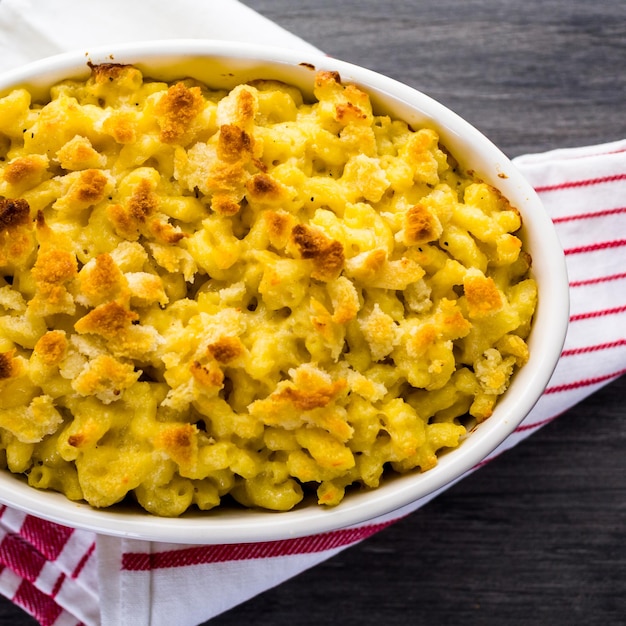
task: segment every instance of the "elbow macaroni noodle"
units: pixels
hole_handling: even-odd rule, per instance
[[[95,65],[87,81],[63,81],[52,88],[48,103],[34,103],[26,89],[15,89],[0,100],[0,463],[36,488],[56,490],[100,508],[133,498],[153,515],[178,516],[192,506],[205,511],[232,499],[245,506],[288,511],[313,491],[321,505],[338,505],[350,484],[376,488],[388,472],[425,471],[437,464],[438,453],[460,445],[471,422],[487,420],[514,373],[528,359],[527,338],[538,294],[519,237],[520,215],[499,192],[463,171],[430,128],[412,130],[403,122],[373,113],[367,94],[328,71],[315,74],[314,102],[306,102],[296,87],[263,79],[220,92],[188,79],[170,84],[146,79],[135,66]]]

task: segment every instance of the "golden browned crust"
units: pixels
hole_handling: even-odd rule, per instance
[[[307,259],[314,259],[322,256],[328,244],[328,239],[324,234],[303,224],[298,224],[292,228],[292,236],[295,243],[298,248],[302,258]]]
[[[142,224],[146,222],[147,218],[155,212],[158,206],[158,197],[154,192],[149,181],[143,178],[138,184],[133,193],[128,204],[129,217],[137,223]]]
[[[252,94],[246,89],[241,89],[237,95],[237,104],[238,122],[243,125],[248,122],[253,120],[256,112],[255,105],[255,100]]]
[[[27,201],[20,198],[16,199],[0,198],[0,231],[10,229],[27,224],[30,220],[30,207]]]
[[[98,306],[76,322],[75,327],[76,331],[80,333],[90,333],[99,335],[108,340],[113,340],[126,333],[131,324],[138,319],[138,315],[134,312],[127,309],[117,302],[110,302]]]
[[[479,317],[492,314],[501,309],[503,304],[500,292],[492,278],[481,275],[467,275],[464,280],[463,284],[470,317]]]
[[[342,270],[345,260],[343,245],[338,241],[329,239],[320,231],[303,224],[298,224],[292,228],[292,238],[298,249],[302,258],[313,260],[314,268],[311,275],[320,280],[326,281],[336,277]]]
[[[321,87],[335,83],[339,85],[341,84],[341,77],[339,72],[335,71],[330,71],[324,70],[318,72],[315,77],[315,87]]]
[[[112,82],[118,79],[126,70],[133,66],[115,63],[108,63],[94,64],[90,62],[88,64],[91,70],[92,76],[96,83],[101,84]]]
[[[230,194],[218,193],[213,196],[211,203],[211,209],[218,214],[225,216],[231,216],[236,214],[240,210],[241,206]]]
[[[316,269],[312,272],[312,276],[321,280],[329,280],[338,276],[342,269],[345,261],[345,257],[342,244],[338,241],[332,240],[317,259]]]
[[[315,92],[330,94],[329,100],[333,102],[332,113],[334,119],[342,125],[346,125],[353,123],[358,125],[368,121],[370,114],[370,105],[369,96],[360,89],[353,85],[349,84],[344,87],[341,84],[341,78],[338,72],[328,71],[321,71],[316,75],[315,86]]]
[[[53,249],[46,251],[40,251],[32,271],[33,276],[38,284],[61,285],[73,279],[77,274],[77,261],[73,254],[66,251]]]
[[[206,366],[196,360],[190,364],[190,371],[195,380],[201,385],[209,388],[214,387],[219,388],[223,385],[224,375],[220,368],[215,363],[210,363]]]
[[[45,364],[50,366],[57,365],[62,361],[65,356],[67,350],[68,344],[65,333],[57,330],[53,330],[46,333],[39,339],[35,345],[34,350]]]
[[[308,390],[291,387],[288,387],[270,397],[275,401],[279,403],[286,401],[290,403],[298,410],[307,411],[327,406],[346,386],[346,380],[340,380],[332,383]]]
[[[117,233],[126,239],[131,240],[135,240],[138,238],[142,228],[146,223],[149,217],[153,215],[158,209],[158,196],[153,191],[151,183],[147,179],[142,179],[135,187],[126,205],[116,204],[109,205],[107,208],[107,214]]]
[[[107,215],[115,230],[118,235],[128,240],[132,241],[138,239],[139,235],[139,230],[137,222],[132,217],[129,210],[120,204],[112,204],[107,207]]]
[[[247,182],[246,186],[248,193],[248,198],[252,200],[278,200],[282,195],[282,187],[270,176],[264,173],[260,173],[255,175]]]
[[[340,324],[342,325],[356,318],[359,308],[359,304],[358,295],[350,283],[347,284],[351,286],[339,287],[338,300],[335,305],[332,320],[334,324]]]
[[[244,352],[244,348],[240,340],[236,337],[227,337],[222,337],[216,342],[212,343],[207,346],[207,353],[217,361],[222,364],[226,364],[241,356]]]
[[[85,435],[82,433],[77,433],[69,436],[67,441],[70,446],[75,447],[80,447],[82,444],[86,439]]]
[[[419,203],[408,209],[405,218],[405,224],[404,229],[406,245],[425,243],[436,240],[441,234],[441,226],[436,218],[427,207]]]
[[[344,123],[351,122],[355,122],[359,120],[367,120],[367,115],[361,108],[350,102],[346,102],[345,104],[337,104],[335,108],[336,114],[336,119]]]
[[[155,238],[164,243],[171,244],[175,244],[188,236],[188,234],[181,231],[167,222],[156,220],[152,220],[149,226],[149,230],[155,237]]]
[[[92,169],[81,172],[77,185],[72,194],[73,198],[84,204],[94,204],[102,200],[108,183],[108,178],[99,170]]]
[[[81,292],[90,300],[97,298],[103,300],[112,300],[119,296],[122,290],[124,282],[122,273],[109,254],[104,253],[97,256],[94,261],[93,267],[90,267],[85,277],[81,281]],[[81,270],[81,278],[84,273]]]
[[[234,88],[231,92],[222,102],[222,119],[227,122],[249,130],[255,117],[257,110],[257,99],[248,85],[241,85]]]
[[[428,348],[436,343],[438,336],[438,332],[434,324],[426,323],[411,336],[411,349],[414,354],[421,355],[425,353]]]
[[[132,119],[129,115],[120,114],[110,116],[103,122],[103,129],[115,139],[115,141],[121,144],[129,144],[135,141],[137,137],[136,129]]]
[[[347,270],[349,275],[364,281],[371,281],[382,269],[387,261],[387,253],[385,249],[381,248],[376,249],[362,253],[350,259],[347,264]]]
[[[86,396],[110,393],[113,398],[120,396],[122,390],[134,382],[139,377],[131,364],[123,363],[108,355],[99,355],[89,363],[89,367],[74,380],[73,387],[79,394]]]
[[[271,211],[266,211],[264,217],[267,231],[271,244],[277,248],[282,248],[287,244],[295,219],[291,214]]]
[[[12,185],[16,185],[30,179],[37,178],[46,168],[46,162],[38,155],[19,157],[10,162],[5,168],[3,173],[3,177],[6,182]]]
[[[42,233],[48,228],[46,223],[45,218],[43,211],[38,210],[35,216],[35,226],[38,231]]]
[[[169,88],[166,94],[160,99],[155,112],[160,116],[161,124],[160,140],[166,143],[172,143],[178,140],[187,130],[191,121],[200,113],[204,105],[204,101],[199,87],[188,88],[184,83],[179,82]]]
[[[240,160],[233,163],[226,163],[220,162],[215,164],[211,169],[207,178],[207,186],[211,189],[215,190],[215,193],[238,193],[243,186],[245,179],[245,171]]]
[[[460,310],[454,305],[452,301],[448,301],[450,304],[449,308],[444,301],[441,306],[441,313],[439,317],[440,324],[444,330],[442,334],[445,339],[455,339],[466,336],[470,332],[472,325],[470,321],[465,318]]]
[[[228,162],[232,162],[247,158],[252,154],[254,143],[253,138],[244,130],[238,126],[233,124],[223,124],[220,128],[217,145],[217,154],[220,159]]]
[[[169,425],[160,432],[155,439],[155,447],[166,450],[169,456],[179,464],[187,465],[192,462],[195,451],[194,445],[197,433],[197,428],[191,424],[178,424],[174,425]]]
[[[106,157],[98,152],[87,138],[77,135],[63,146],[58,150],[56,155],[60,165],[63,169],[72,170],[79,170],[87,168],[93,168],[106,165]]]
[[[14,359],[15,350],[11,350],[7,352],[0,353],[0,380],[3,380],[11,378],[15,376],[18,370],[16,363]]]

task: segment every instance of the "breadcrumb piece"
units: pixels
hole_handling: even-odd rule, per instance
[[[123,296],[128,290],[128,282],[110,255],[105,253],[100,255],[86,263],[78,274],[79,284],[79,292],[76,297],[76,301],[80,304],[92,307]]]
[[[106,156],[95,150],[88,138],[78,135],[64,145],[57,151],[56,156],[62,168],[68,170],[98,169],[106,166]]]
[[[340,272],[344,265],[345,258],[342,244],[338,241],[328,239],[321,231],[302,224],[297,224],[292,230],[292,238],[303,259],[311,259],[315,265],[311,275],[315,278],[326,281],[336,277]]]
[[[50,396],[40,395],[32,399],[30,404],[9,409],[0,409],[0,426],[13,434],[17,440],[23,443],[38,443],[47,435],[54,433],[63,419],[54,406],[54,401]]]
[[[66,334],[64,331],[56,330],[52,330],[43,335],[37,342],[34,347],[34,353],[40,357],[44,364],[50,366],[59,365],[67,353],[68,345]]]
[[[43,174],[48,168],[49,161],[47,155],[28,155],[30,156],[18,157],[9,162],[4,169],[3,174],[3,180],[12,185],[30,185],[34,186],[40,182]]]
[[[219,125],[230,124],[238,126],[244,130],[251,128],[258,110],[258,101],[256,89],[248,85],[238,85],[231,90],[226,96],[219,101],[217,108],[217,121]]]
[[[217,147],[217,157],[228,162],[235,162],[240,160],[249,158],[253,152],[254,139],[243,129],[234,124],[224,124],[219,128]]]
[[[0,198],[0,231],[8,230],[28,224],[30,220],[30,207],[27,201],[21,198],[16,199]]]
[[[119,339],[119,336],[125,333],[133,322],[139,319],[138,314],[127,309],[117,302],[108,302],[97,307],[78,320],[74,326],[76,331],[80,333],[90,333],[99,335],[107,340],[112,341]]]
[[[184,83],[179,82],[169,88],[159,101],[156,108],[156,112],[161,129],[160,139],[165,143],[173,143],[180,139],[186,132],[190,123],[201,111],[204,107],[204,101],[199,87],[187,88]]]
[[[392,352],[394,348],[399,342],[401,335],[398,327],[392,318],[382,311],[378,303],[376,303],[370,313],[366,316],[359,320],[359,326],[369,346],[373,361],[379,361],[383,359]]]
[[[75,256],[70,252],[64,250],[52,249],[50,250],[41,250],[37,256],[37,260],[32,270],[32,274],[37,287],[37,291],[29,303],[28,309],[31,313],[46,316],[61,313],[73,314],[75,310],[74,298],[68,289],[68,285],[77,275],[77,262]]]
[[[100,202],[106,195],[111,185],[110,179],[103,171],[96,169],[89,169],[78,172],[67,174],[65,178],[70,183],[66,195],[55,202],[54,208],[65,211],[76,211],[83,210]]]
[[[36,243],[33,231],[33,223],[30,216],[30,204],[22,198],[16,199],[0,198],[0,268],[6,268],[10,270],[23,267],[28,261],[35,248]]]
[[[168,455],[172,459],[180,466],[187,467],[194,465],[197,461],[198,453],[198,430],[196,426],[192,424],[178,424],[174,425],[168,425],[161,429],[153,441],[156,448],[164,450]]]
[[[0,353],[0,380],[16,377],[20,369],[17,361],[14,357],[16,351],[10,350],[12,351]]]
[[[507,389],[515,364],[515,357],[511,356],[503,358],[499,351],[493,347],[484,352],[483,356],[474,363],[474,370],[484,392],[488,394],[497,395],[501,395]]]
[[[408,245],[415,245],[437,240],[440,236],[443,230],[442,226],[438,218],[429,208],[422,204],[418,203],[407,210],[404,228],[404,242]]]
[[[234,361],[243,355],[245,351],[245,349],[240,339],[236,337],[223,336],[219,338],[218,341],[211,343],[207,346],[207,353],[218,362],[224,364],[228,364]]]
[[[309,411],[319,408],[325,408],[335,397],[346,389],[347,384],[344,378],[333,382],[327,373],[309,364],[304,364],[290,372],[293,381],[285,381],[277,386],[276,390],[265,399],[257,401],[250,406],[250,411],[256,413],[268,411],[266,418],[270,420],[282,410],[290,407],[299,411]]]
[[[468,307],[470,317],[479,318],[491,315],[502,309],[503,303],[502,296],[497,286],[492,278],[484,275],[478,271],[469,270],[467,273],[463,282],[464,291]]]
[[[83,370],[72,382],[72,388],[82,396],[95,396],[105,404],[109,404],[119,399],[122,392],[136,382],[142,371],[137,371],[131,363],[123,363],[107,355],[100,355],[88,362]]]

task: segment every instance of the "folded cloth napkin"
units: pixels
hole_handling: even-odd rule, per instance
[[[0,505],[0,591],[45,626],[144,624],[149,625],[197,625],[363,540],[425,504],[435,493],[394,513],[351,528],[297,539],[261,543],[205,546],[156,543],[108,537],[60,526]],[[485,462],[513,446],[594,391],[626,372],[626,274],[623,261],[626,250],[626,140],[597,146],[560,150],[516,158],[516,164],[537,190],[554,222],[565,250],[571,283],[571,323],[563,353],[548,388],[529,416]],[[205,37],[277,44],[306,50],[315,48],[234,0],[158,2],[115,0],[76,3],[71,0],[49,0],[35,4],[34,0],[0,0],[0,71],[43,56],[68,49],[129,40],[175,37]],[[72,22],[57,17],[72,13]],[[150,21],[144,19],[149,4]]]

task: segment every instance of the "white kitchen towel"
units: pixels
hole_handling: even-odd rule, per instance
[[[165,544],[113,538],[64,527],[0,506],[0,592],[34,616],[43,625],[90,625],[117,626],[121,624],[194,626],[220,613],[363,540],[425,504],[434,494],[390,515],[348,529],[296,539],[264,543],[202,546]],[[517,166],[537,189],[555,223],[565,251],[571,282],[571,323],[563,353],[546,393],[517,430],[491,455],[490,459],[510,448],[592,392],[626,372],[626,140],[603,145],[561,150],[516,158]],[[268,43],[306,50],[315,48],[235,0],[179,0],[175,3],[160,1],[95,0],[78,3],[67,0],[0,0],[0,71],[56,52],[130,40],[196,37]]]
[[[88,0],[77,2],[73,0],[0,0],[0,72],[17,67],[27,62],[70,50],[87,50],[91,47],[110,44],[163,39],[209,39],[239,41],[320,52],[315,47],[249,8],[236,0]]]

